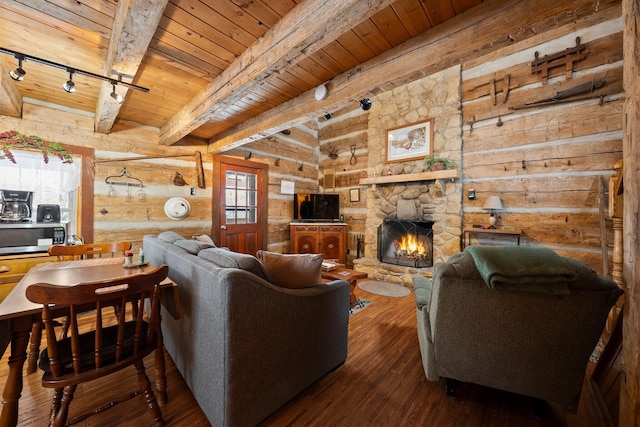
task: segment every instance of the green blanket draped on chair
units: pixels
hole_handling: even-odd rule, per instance
[[[480,274],[489,288],[496,290],[510,292],[523,292],[553,295],[569,295],[568,282],[576,279],[577,275],[564,261],[561,257],[551,250],[546,248],[542,248],[503,246],[498,247],[484,246],[469,246],[464,249],[472,256]]]

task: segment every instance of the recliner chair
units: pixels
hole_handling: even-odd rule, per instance
[[[470,252],[454,254],[447,262],[436,264],[433,269],[433,280],[418,275],[413,278],[417,308],[417,328],[424,369],[428,380],[437,381],[442,377],[463,382],[473,383],[558,403],[563,410],[576,413],[581,392],[587,364],[603,330],[609,311],[623,292],[613,281],[597,274],[585,264],[576,260],[555,255],[568,269],[574,280],[566,282],[568,292],[544,293],[535,288],[541,283],[504,290],[500,285],[492,286],[485,281],[487,266],[478,269]],[[517,259],[519,253],[525,261],[536,248],[501,247],[492,255],[500,263],[508,265]],[[544,270],[547,262],[539,262],[536,268]],[[452,391],[447,381],[447,392]],[[543,274],[539,282],[546,281]]]

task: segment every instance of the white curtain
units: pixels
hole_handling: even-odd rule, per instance
[[[58,158],[50,155],[48,163],[45,163],[41,152],[36,152],[20,150],[11,150],[17,163],[13,163],[6,159],[0,160],[0,189],[28,191],[33,191],[32,211],[39,204],[58,204],[64,209],[69,209],[69,195],[74,193],[80,185],[81,179],[81,159],[74,157],[72,164],[64,163]]]

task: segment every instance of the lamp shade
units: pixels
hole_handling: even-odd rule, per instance
[[[499,210],[503,208],[501,201],[499,197],[494,195],[495,196],[490,196],[486,201],[483,207],[484,209],[491,210]]]

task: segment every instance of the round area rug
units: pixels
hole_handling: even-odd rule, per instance
[[[406,287],[388,282],[383,281],[371,280],[366,280],[358,283],[358,287],[363,290],[374,294],[391,297],[405,297],[410,295],[410,290]]]

